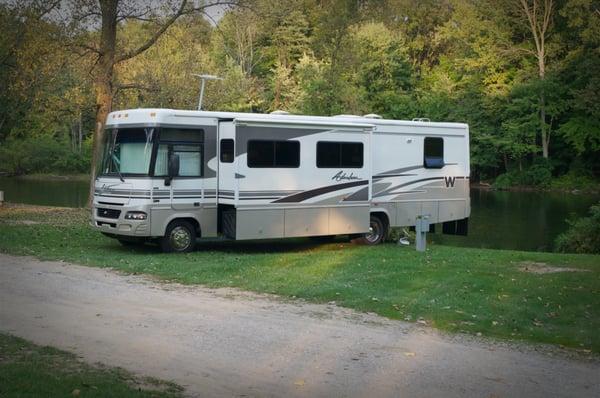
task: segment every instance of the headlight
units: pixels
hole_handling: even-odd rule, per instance
[[[132,220],[146,220],[147,218],[147,214],[144,212],[127,212],[125,216],[125,219]]]

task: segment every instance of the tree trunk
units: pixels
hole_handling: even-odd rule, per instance
[[[104,128],[106,121],[106,119],[112,108],[113,93],[112,92],[112,85],[105,81],[103,82],[96,82],[95,86],[96,96],[96,108],[95,129],[93,135],[93,137],[91,171],[91,177],[88,206],[91,207],[93,200],[94,188],[94,184],[96,176],[97,165],[101,160],[101,144],[104,140]]]
[[[552,22],[555,9],[554,0],[533,0],[530,7],[530,0],[520,0],[522,10],[528,22],[530,31],[534,40],[536,48],[536,56],[538,63],[538,71],[542,86],[539,98],[539,105],[540,127],[543,157],[548,159],[549,153],[549,133],[546,127],[545,118],[546,120],[545,97],[543,84],[545,77],[546,41],[552,26]]]
[[[82,124],[82,114],[81,110],[79,110],[78,117],[78,153],[81,154],[82,152],[82,141],[83,137]]]
[[[549,153],[548,149],[549,145],[548,133],[546,127],[545,118],[546,120],[545,105],[545,98],[543,90],[540,96],[540,115],[541,133],[542,147],[543,157],[547,159],[549,157]]]
[[[549,141],[547,135],[546,122],[545,97],[544,88],[542,85],[540,95],[540,122],[541,136],[543,157],[547,159],[549,155],[548,152]],[[543,48],[538,54],[539,77],[543,84],[545,77],[545,54]]]
[[[113,80],[115,60],[117,26],[118,0],[100,0],[100,5],[102,17],[100,48],[94,84],[94,89],[96,96],[96,108],[95,129],[93,134],[92,157],[90,175],[90,185],[88,201],[88,207],[92,207],[97,166],[102,154],[100,152],[101,144],[104,140],[104,128],[108,114],[111,113],[114,93],[113,86]]]

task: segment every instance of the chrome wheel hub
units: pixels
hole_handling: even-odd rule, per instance
[[[191,244],[192,238],[189,231],[185,227],[177,226],[171,231],[170,238],[171,243],[173,247],[177,250],[184,250]]]
[[[379,225],[374,222],[370,222],[369,232],[365,235],[365,239],[369,241],[370,242],[375,242],[380,238],[381,232],[379,229]]]

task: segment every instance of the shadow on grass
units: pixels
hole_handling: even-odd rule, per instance
[[[209,252],[213,251],[232,254],[296,253],[318,249],[333,250],[340,248],[340,245],[347,246],[356,246],[346,237],[342,236],[325,242],[317,239],[305,238],[272,239],[268,240],[236,241],[222,240],[224,241],[205,241],[199,240],[193,253],[200,252]],[[108,250],[117,250],[126,253],[149,254],[160,254],[162,251],[157,243],[151,242],[126,246],[120,245],[116,241],[108,243],[105,247]]]

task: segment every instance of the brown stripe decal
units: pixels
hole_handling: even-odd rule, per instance
[[[360,181],[356,181],[345,183],[332,185],[323,187],[294,194],[272,202],[273,203],[280,203],[301,202],[308,199],[331,192],[344,189],[368,184],[368,180],[362,180]]]

